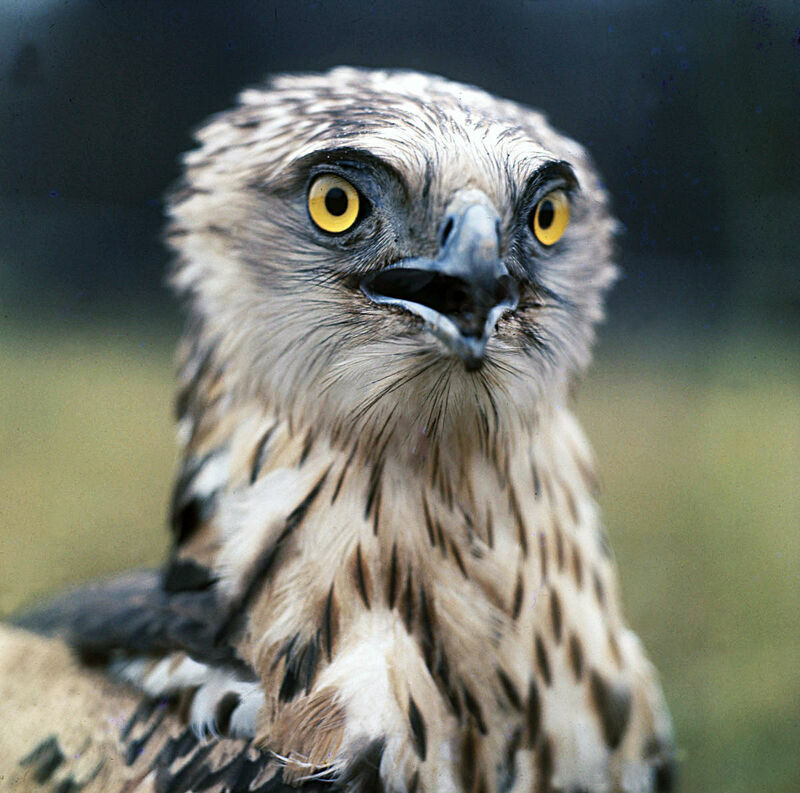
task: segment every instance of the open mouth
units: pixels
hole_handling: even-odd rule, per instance
[[[469,278],[442,272],[432,260],[409,260],[367,276],[361,283],[362,290],[369,299],[378,304],[397,305],[421,317],[427,328],[464,361],[465,367],[471,371],[479,369],[483,362],[487,343],[500,317],[516,307],[518,299],[516,283],[503,267],[503,273],[492,273],[491,277]]]

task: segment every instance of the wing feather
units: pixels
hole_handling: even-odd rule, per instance
[[[60,637],[85,656],[102,660],[116,650],[138,655],[158,656],[172,651],[183,651],[201,662],[239,667],[244,665],[226,634],[230,613],[230,604],[222,599],[214,587],[198,590],[169,591],[163,586],[162,572],[155,570],[137,570],[69,591],[48,602],[14,618],[11,623],[40,634]]]

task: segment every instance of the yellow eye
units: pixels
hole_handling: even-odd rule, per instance
[[[550,246],[556,243],[562,236],[569,222],[570,213],[568,200],[566,195],[563,191],[557,190],[546,195],[537,205],[534,212],[532,227],[536,237],[544,246]]]
[[[340,233],[349,230],[358,218],[360,201],[358,192],[350,183],[340,176],[332,174],[323,174],[316,177],[310,187],[307,200],[309,213],[313,221],[321,230],[331,233]]]

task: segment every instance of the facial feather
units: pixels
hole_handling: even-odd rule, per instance
[[[237,385],[302,420],[315,419],[348,432],[371,433],[388,419],[396,427],[413,426],[424,434],[460,436],[462,445],[476,435],[484,415],[496,412],[502,443],[522,426],[530,426],[543,399],[564,394],[569,379],[587,364],[593,325],[601,315],[601,296],[615,273],[610,257],[613,228],[605,196],[581,147],[554,133],[540,114],[441,79],[404,72],[389,73],[339,69],[326,76],[278,77],[268,89],[245,91],[240,108],[218,116],[197,135],[202,147],[187,156],[187,181],[172,203],[169,239],[179,256],[172,283],[188,295],[207,342],[239,381]],[[372,305],[353,284],[355,276],[398,260],[435,251],[438,223],[453,193],[466,188],[483,191],[500,215],[503,258],[525,286],[518,311],[501,321],[488,346],[485,373],[476,377],[451,364],[448,354],[414,316]],[[311,229],[303,201],[309,163],[325,162],[331,152],[356,151],[380,164],[369,175],[377,184],[372,214],[363,221],[363,234],[347,241],[321,240]],[[519,218],[527,182],[545,163],[568,160],[578,182],[570,230],[557,256],[545,252],[533,257]]]

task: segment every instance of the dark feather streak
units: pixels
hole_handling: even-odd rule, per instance
[[[570,663],[576,682],[581,679],[583,672],[583,653],[581,644],[579,639],[575,634],[571,634],[569,642],[569,653]]]
[[[357,444],[353,444],[350,452],[342,468],[331,497],[331,505],[335,502],[339,494],[346,474],[355,456]]]
[[[573,493],[569,485],[563,484],[563,488],[565,495],[570,516],[574,525],[578,524],[578,513],[577,504]]]
[[[170,511],[170,522],[174,542],[177,547],[186,542],[204,522],[210,518],[216,507],[218,489],[203,495],[190,493],[191,486],[202,469],[217,455],[223,450],[215,449],[200,457],[187,459],[184,463],[174,485]]]
[[[354,571],[360,595],[365,606],[369,609],[370,605],[368,574],[365,570],[360,543],[358,543],[354,559]]]
[[[28,755],[19,761],[21,766],[31,768],[33,780],[40,785],[48,781],[55,771],[63,762],[65,758],[55,734],[40,742]]]
[[[218,489],[205,496],[192,496],[172,512],[171,523],[175,546],[180,546],[187,542],[195,533],[211,516],[215,512],[218,493]]]
[[[436,547],[436,535],[430,510],[426,499],[423,497],[422,501],[424,518],[429,541],[432,547]]]
[[[551,621],[554,635],[557,643],[560,643],[562,636],[562,612],[560,599],[555,589],[551,588],[549,594]]]
[[[408,712],[409,722],[416,752],[423,762],[426,758],[426,728],[424,720],[413,698],[409,695]]]
[[[544,532],[538,532],[539,541],[540,559],[541,575],[542,581],[547,581],[548,573],[547,541]]]
[[[533,678],[529,682],[527,699],[526,704],[526,717],[527,745],[530,749],[535,745],[539,732],[541,721],[541,707],[540,696],[537,683]]]
[[[382,479],[382,464],[378,465],[376,464],[372,469],[370,477],[368,490],[365,505],[364,516],[365,520],[369,518],[371,512],[380,488]]]
[[[538,500],[541,494],[541,485],[537,468],[536,464],[532,462],[531,466],[533,483],[534,495],[535,499]]]
[[[467,580],[468,576],[461,554],[455,541],[450,541],[450,549],[454,559],[463,577]]]
[[[518,574],[513,597],[511,614],[513,620],[517,620],[521,612],[524,593],[524,584],[521,570]]]
[[[599,605],[603,608],[605,605],[605,592],[600,574],[597,569],[593,569],[593,582],[595,595]]]
[[[392,547],[392,551],[390,561],[390,566],[387,598],[389,609],[393,609],[395,604],[397,591],[397,568],[398,564],[397,551],[397,545],[395,541]]]
[[[313,430],[309,430],[304,441],[304,443],[298,463],[298,467],[302,467],[308,457],[313,446],[314,438]]]
[[[170,736],[159,753],[156,761],[156,765],[167,767],[171,766],[176,759],[186,756],[198,743],[198,739],[192,728],[187,726],[183,731],[176,736]]]
[[[429,669],[432,667],[435,647],[435,638],[433,626],[433,621],[432,610],[424,587],[420,587],[419,603],[420,605],[419,613],[422,632],[422,645],[425,662]]]
[[[518,711],[522,711],[522,701],[519,693],[513,682],[508,675],[503,669],[498,667],[496,671],[498,678],[504,693],[510,704]]]
[[[402,609],[403,616],[407,631],[410,633],[412,632],[414,613],[415,609],[413,584],[411,567],[409,566],[407,574],[405,591],[401,598],[401,601],[399,605]]]
[[[516,756],[520,746],[523,732],[521,728],[517,728],[513,732],[506,745],[502,764],[499,770],[500,781],[498,787],[499,790],[508,791],[512,789],[517,776],[516,761]]]
[[[382,503],[382,491],[379,487],[376,497],[373,513],[373,535],[377,537],[380,532],[381,509]]]
[[[151,697],[144,697],[138,704],[134,711],[124,725],[120,733],[120,740],[124,742],[128,739],[134,728],[137,724],[147,722],[155,711],[159,704],[159,700]]]
[[[464,791],[473,791],[475,787],[478,752],[477,740],[473,729],[470,728],[464,731],[461,747],[459,767],[461,774],[462,787]]]
[[[468,711],[474,720],[479,732],[483,735],[487,735],[487,728],[484,719],[481,707],[471,692],[466,686],[462,685],[462,691],[465,705]]]
[[[319,631],[310,640],[303,644],[299,643],[299,635],[296,635],[284,645],[276,658],[275,663],[281,658],[285,659],[284,674],[278,696],[281,701],[289,701],[302,691],[308,694],[315,674],[319,647]]]
[[[160,726],[167,714],[168,710],[166,702],[159,702],[155,712],[155,716],[144,733],[136,739],[129,742],[126,747],[125,754],[125,763],[130,766],[136,761],[147,744]]]
[[[552,783],[552,779],[554,768],[554,762],[552,744],[550,740],[547,736],[543,736],[536,753],[537,785],[537,791],[542,791],[542,793],[549,793],[553,790]]]
[[[275,429],[275,424],[263,434],[255,448],[252,459],[250,474],[250,484],[252,485],[257,479],[264,461],[264,453],[267,445]]]
[[[462,711],[461,704],[458,692],[451,682],[448,659],[444,652],[440,652],[438,659],[435,676],[441,682],[441,690],[443,690],[446,696],[451,708],[459,721],[461,720]]]
[[[573,573],[577,587],[581,589],[583,585],[583,563],[577,543],[574,543],[572,547],[572,565]]]
[[[324,612],[324,631],[327,659],[329,663],[332,657],[333,643],[333,631],[334,613],[336,606],[334,599],[334,584],[332,583],[327,597]]]
[[[589,679],[591,695],[600,720],[606,742],[611,750],[617,749],[624,735],[628,725],[631,707],[631,692],[627,685],[620,683],[612,684],[602,677],[596,670],[591,670]]]
[[[537,633],[535,639],[535,651],[537,667],[542,678],[548,688],[552,683],[552,676],[547,652],[541,636]]]

